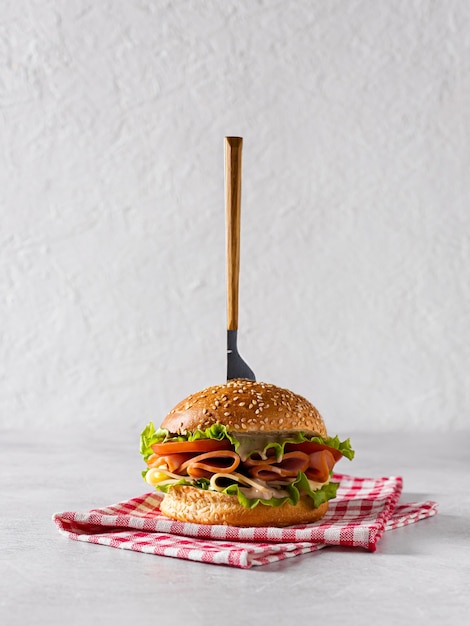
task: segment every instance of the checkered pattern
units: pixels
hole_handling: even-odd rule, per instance
[[[336,498],[329,503],[329,511],[323,519],[313,524],[277,528],[273,527],[249,528],[185,523],[167,519],[159,510],[160,495],[156,492],[148,493],[124,502],[82,513],[78,512],[55,513],[53,519],[60,532],[71,539],[153,554],[209,563],[248,568],[315,551],[330,545],[357,547],[375,552],[377,542],[385,531],[409,524],[437,513],[437,503],[430,501],[415,503],[397,504],[403,487],[401,477],[375,478],[360,478],[343,475],[334,475],[333,480],[340,483]]]

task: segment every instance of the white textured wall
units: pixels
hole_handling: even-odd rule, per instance
[[[221,0],[2,0],[0,18],[0,299],[0,418],[2,426],[65,429],[71,422],[82,431],[114,427],[136,434],[149,418],[159,422],[170,407],[188,393],[225,379],[225,267],[223,136],[235,133],[244,136],[240,350],[259,377],[307,395],[325,415],[331,430],[464,428],[468,417],[470,246],[470,6],[467,0],[305,0],[301,1]]]

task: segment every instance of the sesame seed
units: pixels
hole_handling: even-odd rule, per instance
[[[245,401],[244,403],[243,401],[239,403],[239,406],[245,406]]]
[[[230,416],[230,412],[226,411],[228,412],[224,412],[224,416]]]

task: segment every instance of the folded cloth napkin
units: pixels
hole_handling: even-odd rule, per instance
[[[316,523],[282,528],[273,527],[245,528],[217,525],[204,525],[174,521],[164,516],[158,508],[162,496],[155,492],[102,508],[83,512],[54,513],[53,519],[60,532],[71,539],[141,552],[190,560],[246,568],[270,563],[317,550],[332,545],[359,547],[373,552],[383,532],[415,522],[437,513],[437,504],[432,501],[398,504],[403,482],[401,477],[361,478],[337,474],[331,479],[339,483],[336,499],[329,501],[329,509],[325,517]]]

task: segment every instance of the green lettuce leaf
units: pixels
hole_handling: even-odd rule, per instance
[[[313,499],[315,508],[317,508],[323,503],[335,497],[339,483],[329,483],[316,490],[312,490],[307,478],[304,473],[300,472],[295,481],[285,488],[289,491],[289,497],[265,499],[258,498],[250,499],[241,491],[238,484],[231,485],[222,492],[236,496],[240,504],[246,508],[253,508],[260,504],[276,507],[281,505],[286,501],[293,505],[298,504],[301,495],[308,495]]]
[[[308,442],[313,442],[325,445],[338,450],[342,455],[350,460],[354,458],[354,451],[351,447],[349,438],[342,442],[339,440],[338,436],[332,437],[311,436],[302,432],[292,433],[280,442],[273,441],[267,443],[261,448],[251,450],[248,454],[248,457],[258,453],[262,458],[266,458],[268,449],[274,451],[276,457],[279,461],[284,453],[285,445],[289,443],[294,444]],[[235,444],[235,450],[238,451],[239,445]],[[247,443],[244,448],[248,448]]]
[[[304,473],[300,472],[297,477],[297,479],[287,488],[291,492],[292,490],[291,498],[294,503],[297,503],[301,494],[306,494],[312,498],[316,509],[323,503],[336,497],[336,494],[339,483],[331,482],[324,485],[319,489],[313,491],[308,480]],[[295,491],[298,494],[294,495]]]
[[[210,427],[204,430],[198,430],[182,435],[176,435],[171,433],[166,429],[155,429],[153,422],[149,422],[141,434],[140,441],[140,452],[145,461],[153,454],[152,445],[159,443],[175,442],[194,441],[201,439],[207,439],[222,440],[225,438],[229,439],[234,446],[237,440],[229,433],[224,425],[218,424],[214,424]]]
[[[228,432],[225,426],[220,424],[215,424],[204,430],[198,430],[182,435],[176,435],[171,433],[166,429],[155,429],[153,422],[149,422],[141,434],[140,447],[140,452],[146,461],[153,452],[151,445],[158,443],[181,441],[195,441],[201,439],[209,439],[222,440],[227,437],[234,446],[237,452],[240,447],[240,442],[233,434]],[[269,449],[274,449],[277,458],[280,459],[284,452],[284,448],[286,443],[316,442],[336,449],[346,458],[350,460],[354,458],[354,451],[351,447],[349,438],[341,442],[338,436],[332,437],[311,436],[302,432],[292,433],[281,442],[268,442],[263,445],[261,449],[256,447],[250,451],[249,456],[256,453],[264,457]],[[244,439],[250,437],[244,434]],[[245,442],[244,447],[248,447]]]
[[[354,459],[355,451],[351,448],[350,439],[348,438],[342,442],[341,442],[337,434],[334,438],[330,437],[325,438],[319,437],[314,437],[309,440],[314,441],[319,443],[323,443],[326,445],[336,449],[340,451],[342,455],[350,460]]]
[[[307,495],[312,498],[316,509],[323,503],[336,497],[338,483],[329,483],[316,490],[312,489],[305,474],[300,472],[295,481],[286,487],[289,496],[279,498],[273,497],[269,499],[255,498],[250,499],[241,491],[239,483],[234,483],[226,487],[221,493],[237,497],[239,503],[246,508],[252,509],[259,504],[275,507],[280,506],[286,501],[293,505],[298,504],[301,495]],[[169,485],[156,485],[155,489],[167,494],[170,487],[177,485],[185,485],[199,488],[209,490],[209,481],[206,479],[199,479],[192,481],[182,477],[180,480]]]

